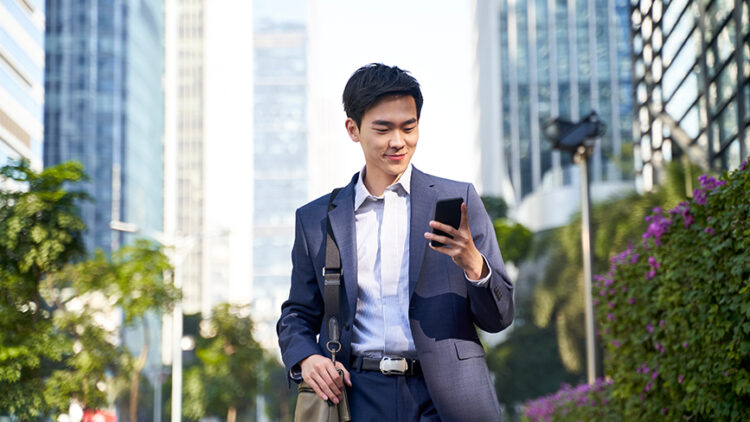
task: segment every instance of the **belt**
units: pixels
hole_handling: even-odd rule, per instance
[[[411,359],[400,357],[393,357],[373,358],[358,356],[353,356],[351,363],[351,368],[355,370],[358,369],[366,371],[378,371],[385,375],[394,375],[415,376],[422,375],[422,369],[419,361],[415,359]]]

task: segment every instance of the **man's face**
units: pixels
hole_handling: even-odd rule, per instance
[[[416,106],[413,96],[407,95],[385,97],[364,113],[360,127],[349,117],[346,122],[347,131],[354,142],[359,142],[365,155],[366,167],[366,184],[386,187],[395,181],[407,168],[417,145],[418,137],[418,122]]]

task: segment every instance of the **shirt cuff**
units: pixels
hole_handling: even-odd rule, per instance
[[[466,280],[478,287],[482,287],[486,285],[491,277],[492,275],[492,269],[488,262],[486,258],[482,253],[481,255],[486,265],[487,265],[488,271],[488,275],[478,280],[474,280],[470,279],[466,273],[465,271],[464,273]]]

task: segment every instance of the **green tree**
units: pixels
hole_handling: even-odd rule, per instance
[[[0,189],[0,392],[0,413],[10,413],[23,420],[41,418],[54,409],[45,397],[45,379],[53,365],[61,363],[71,346],[69,339],[56,328],[53,318],[54,308],[41,296],[41,286],[46,274],[58,271],[67,263],[85,255],[82,233],[86,227],[79,216],[77,202],[87,197],[84,192],[63,190],[64,185],[85,179],[82,166],[73,162],[45,169],[41,174],[34,171],[26,159],[0,168],[0,175],[5,183],[14,189]],[[96,402],[98,398],[91,397],[91,401]]]
[[[507,217],[507,212],[508,208],[507,204],[503,198],[494,196],[482,196],[481,199],[486,210],[492,221],[494,221],[499,218],[503,218]]]
[[[169,268],[168,261],[157,245],[146,241],[139,241],[114,253],[111,259],[99,252],[87,261],[81,233],[85,230],[77,204],[88,197],[85,193],[65,189],[86,178],[82,166],[76,163],[65,163],[36,173],[25,160],[0,168],[6,184],[16,188],[0,190],[0,392],[0,413],[11,414],[23,420],[40,419],[67,408],[73,398],[85,408],[103,407],[108,403],[107,381],[111,376],[138,368],[124,349],[115,346],[119,327],[107,327],[107,315],[115,306],[123,310],[126,325],[143,316],[147,310],[166,307],[179,296],[172,286],[163,283],[162,276]]]
[[[201,364],[186,371],[183,389],[183,415],[189,419],[196,420],[206,416],[226,417],[227,422],[235,422],[239,414],[254,409],[255,398],[263,382],[263,371],[264,357],[262,348],[252,336],[253,324],[246,307],[222,304],[214,308],[210,317],[206,322],[208,328],[197,342],[196,354]]]
[[[504,218],[498,218],[493,221],[494,227],[499,246],[504,260],[518,264],[523,261],[530,249],[533,235],[531,231],[521,224],[509,220]]]
[[[98,294],[106,304],[105,309],[118,308],[123,312],[125,327],[139,324],[143,329],[143,344],[138,356],[134,358],[127,354],[121,357],[120,373],[129,373],[129,417],[131,421],[136,421],[142,370],[146,362],[150,346],[148,341],[150,329],[147,316],[150,311],[160,312],[168,309],[179,297],[179,291],[172,285],[164,282],[164,275],[171,273],[171,266],[159,243],[143,239],[138,239],[131,245],[127,245],[114,252],[110,258],[98,250],[90,260],[69,265],[49,277],[53,286],[62,289],[70,287],[84,300]]]

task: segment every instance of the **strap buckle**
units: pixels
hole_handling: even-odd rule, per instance
[[[340,279],[343,274],[343,269],[331,269],[324,267],[323,268],[321,272],[324,279],[324,280],[329,281],[336,281],[340,280]]]
[[[403,375],[407,373],[408,367],[408,361],[404,358],[397,358],[383,357],[380,361],[379,367],[382,374],[387,375]]]

